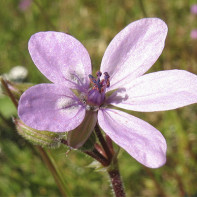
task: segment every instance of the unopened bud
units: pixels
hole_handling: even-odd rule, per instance
[[[26,125],[19,119],[15,119],[14,122],[16,126],[16,128],[19,134],[27,140],[32,143],[36,145],[38,145],[44,147],[53,148],[57,148],[59,147],[61,143],[61,139],[63,138],[63,134],[61,133],[62,134],[46,131],[41,131],[31,128]]]
[[[87,141],[90,136],[91,136],[92,132],[93,131],[97,121],[97,113],[94,111],[86,111],[86,113],[85,117],[83,121],[77,128],[73,130],[68,132],[67,136],[68,146],[73,147],[71,148],[76,148],[76,149],[80,148],[84,145],[87,146],[91,146],[93,145],[90,145],[94,143],[93,136]],[[87,144],[85,145],[85,142],[87,142]]]

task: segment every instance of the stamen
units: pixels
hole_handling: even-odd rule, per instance
[[[98,71],[96,73],[97,77],[98,78],[96,78],[91,75],[89,75],[90,82],[93,84],[93,89],[95,89],[99,91],[100,93],[105,91],[106,87],[109,87],[110,85],[109,77],[110,79],[110,77],[108,73],[106,72],[104,72],[104,80],[103,78],[100,82],[100,77],[102,76],[102,72]]]
[[[89,92],[88,98],[88,102],[93,104],[96,105],[100,106],[104,101],[105,99],[105,94],[106,88],[110,86],[109,78],[111,77],[109,75],[106,71],[104,74],[104,79],[101,80],[102,72],[98,71],[96,72],[97,78],[96,78],[91,75],[89,75],[90,82],[94,85],[93,86],[92,88]]]
[[[89,78],[91,83],[95,84],[96,82],[95,76],[94,78],[93,76],[89,74]]]
[[[104,78],[106,82],[107,87],[111,86],[110,85],[109,77],[110,79],[110,77],[108,73],[106,72],[103,74],[105,75]]]
[[[96,74],[98,78],[100,78],[102,74],[102,72],[98,71],[97,70]]]

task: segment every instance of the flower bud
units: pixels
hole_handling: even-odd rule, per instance
[[[41,131],[31,128],[27,126],[19,119],[15,119],[14,122],[16,126],[16,128],[19,134],[27,140],[32,143],[36,145],[38,145],[44,147],[53,148],[57,148],[59,147],[61,143],[61,139],[63,138],[63,134],[61,133],[62,134],[46,131]]]
[[[93,131],[97,121],[97,112],[93,111],[86,111],[86,113],[85,117],[83,121],[77,128],[73,130],[68,132],[67,138],[68,144],[70,147],[78,149],[84,145],[84,147],[90,147],[94,145],[95,140],[93,140],[94,137],[92,136],[89,140],[88,142],[88,138],[91,136],[92,132]],[[85,144],[86,140],[88,144]]]

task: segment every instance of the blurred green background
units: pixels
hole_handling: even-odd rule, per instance
[[[0,74],[8,73],[10,69],[18,65],[26,67],[28,71],[27,81],[35,84],[47,81],[34,65],[28,53],[27,44],[31,35],[37,32],[49,30],[67,32],[82,42],[89,52],[91,57],[94,72],[98,69],[105,49],[113,37],[128,24],[143,17],[157,17],[162,19],[167,23],[169,30],[164,51],[159,59],[149,72],[171,69],[184,69],[197,74],[197,41],[190,38],[191,30],[197,28],[197,16],[190,13],[190,6],[197,2],[186,0],[83,0],[34,0],[25,8],[20,8],[20,0],[0,0]],[[176,110],[152,113],[131,113],[150,123],[163,133],[168,145],[167,158],[167,164],[158,169],[149,169],[143,166],[128,155],[125,151],[121,150],[119,157],[120,170],[125,186],[127,196],[167,196],[171,197],[188,196],[197,196],[197,104]],[[0,95],[0,196],[4,197],[61,196],[50,172],[43,164],[42,159],[32,145],[18,135],[11,118],[18,116],[14,106],[8,97]],[[112,196],[112,192],[109,186],[108,176],[103,172],[97,172],[88,166],[93,160],[79,152],[71,151],[66,155],[66,150],[62,147],[56,150],[51,150],[59,168],[60,168],[72,196],[97,197],[105,197]]]

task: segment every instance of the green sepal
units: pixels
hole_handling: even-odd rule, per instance
[[[82,145],[79,149],[82,151],[89,151],[93,150],[95,142],[96,142],[96,137],[93,131],[90,136],[87,140],[83,145],[83,147]]]
[[[72,147],[73,148],[77,149],[83,146],[84,144],[90,136],[92,132],[93,131],[97,121],[97,112],[93,111],[86,111],[85,117],[81,124],[75,129],[71,131],[68,132],[67,137],[68,146]]]
[[[24,138],[30,142],[36,145],[38,145],[44,147],[53,148],[57,148],[60,146],[61,142],[61,140],[64,136],[64,134],[62,133],[57,133],[46,131],[41,131],[31,128],[26,125],[19,119],[15,119],[14,122],[16,126],[16,128],[19,134]]]

